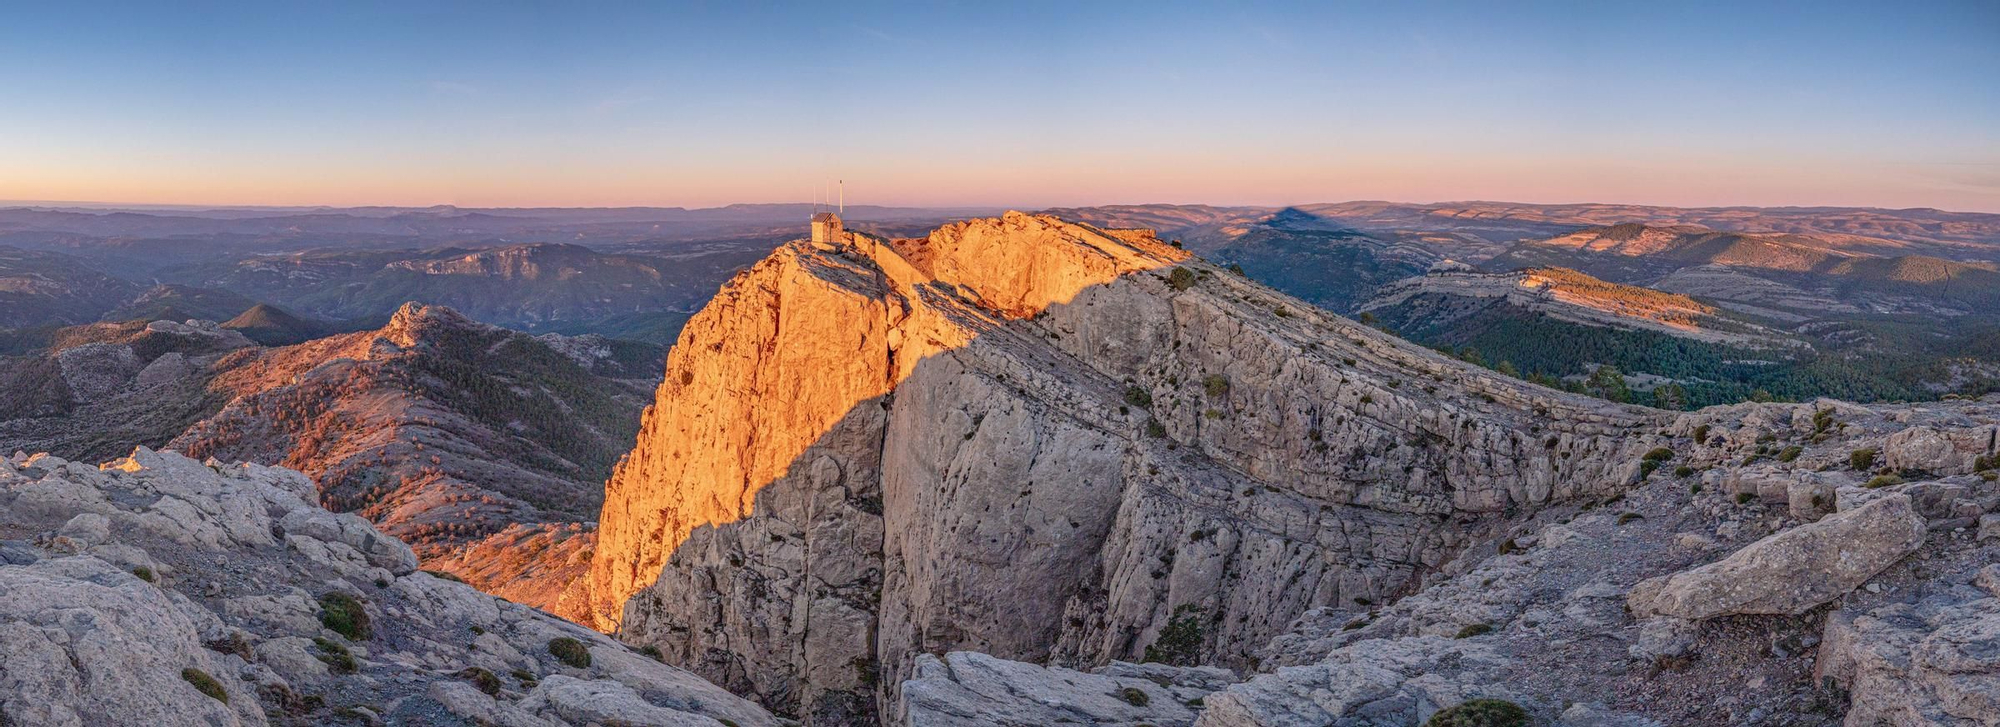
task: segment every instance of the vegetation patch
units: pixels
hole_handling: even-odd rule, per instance
[[[577,639],[566,637],[559,637],[548,642],[547,646],[548,652],[559,661],[569,666],[580,669],[589,667],[593,661],[587,646]]]
[[[1743,493],[1738,493],[1735,497],[1735,501],[1739,504],[1748,504],[1756,498],[1756,494],[1745,492]]]
[[[1142,690],[1135,687],[1124,687],[1120,693],[1120,697],[1125,701],[1133,706],[1144,707],[1149,703],[1149,696]]]
[[[132,574],[140,579],[150,583],[156,582],[156,577],[153,571],[149,567],[143,566],[138,566],[131,570]]]
[[[317,651],[315,657],[328,666],[333,673],[340,674],[350,674],[357,671],[357,664],[351,652],[342,644],[325,638],[315,637],[314,642]]]
[[[1521,707],[1509,701],[1496,699],[1472,699],[1436,713],[1425,723],[1425,727],[1526,727],[1530,724],[1528,713]]]
[[[1852,468],[1858,471],[1865,471],[1873,467],[1877,456],[1878,450],[1871,448],[1854,449],[1850,454],[1849,463]]]
[[[1230,383],[1227,377],[1221,374],[1211,374],[1204,377],[1203,382],[1204,392],[1211,397],[1220,397],[1226,395],[1230,389]]]
[[[319,618],[323,626],[341,635],[351,641],[361,641],[370,638],[371,634],[370,620],[363,605],[360,600],[348,594],[339,592],[330,592],[321,596],[319,600],[321,607]]]
[[[469,667],[456,674],[461,678],[466,679],[482,692],[490,696],[498,694],[502,685],[500,679],[489,670],[477,667]]]
[[[1195,664],[1204,638],[1204,629],[1201,619],[1204,609],[1194,604],[1183,604],[1175,608],[1166,627],[1161,632],[1153,644],[1146,647],[1142,661],[1151,663],[1156,662],[1179,666],[1190,666]]]
[[[1794,461],[1799,457],[1803,450],[1801,446],[1794,445],[1785,448],[1779,452],[1776,458],[1779,462],[1788,463]]]
[[[1478,623],[1465,626],[1458,631],[1454,638],[1461,639],[1474,637],[1492,632],[1494,630],[1491,625],[1483,623]]]
[[[1195,275],[1185,267],[1176,267],[1170,272],[1168,280],[1170,287],[1177,291],[1184,291],[1194,286],[1196,282]]]
[[[207,673],[199,669],[190,667],[183,670],[181,674],[182,678],[203,694],[225,704],[229,703],[229,698],[221,683]]]
[[[1864,487],[1872,489],[1886,487],[1903,483],[1902,478],[1891,474],[1885,474],[1874,477],[1865,483]]]
[[[1135,384],[1127,388],[1124,393],[1124,400],[1129,404],[1142,408],[1151,406],[1153,398],[1148,390]]]

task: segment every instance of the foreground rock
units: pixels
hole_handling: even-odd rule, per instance
[[[1924,542],[1927,522],[1913,510],[1909,496],[1893,493],[1853,509],[1765,538],[1717,562],[1688,571],[1650,579],[1634,587],[1628,600],[1634,614],[1654,614],[1696,620],[1743,614],[1800,614],[1850,591],[1919,548]]]
[[[1088,673],[1003,660],[973,652],[953,652],[942,657],[925,655],[918,657],[911,679],[902,686],[904,721],[910,727],[1035,727],[1058,724],[1183,727],[1192,723],[1206,696],[1237,680],[1231,672],[1216,668],[1179,668],[1162,665],[1116,662]]]
[[[312,482],[292,470],[208,462],[143,449],[101,468],[42,455],[0,461],[0,723],[25,726],[318,724],[335,722],[440,725],[721,725],[778,725],[764,710],[684,671],[658,663],[592,631],[418,570],[410,548],[351,515],[335,515],[311,505]]]

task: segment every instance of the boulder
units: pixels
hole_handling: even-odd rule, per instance
[[[987,725],[1021,727],[1056,724],[1067,721],[1099,725],[1129,725],[1152,724],[1161,727],[1184,727],[1193,723],[1197,710],[1188,705],[1237,680],[1226,670],[1210,667],[1181,668],[1155,664],[1114,663],[1090,673],[1005,660],[975,652],[950,652],[943,657],[920,655],[911,678],[902,685],[902,708],[908,727],[970,727]]]
[[[288,534],[300,535],[331,543],[341,543],[351,547],[365,556],[369,564],[386,569],[397,575],[409,574],[417,569],[418,561],[412,549],[400,541],[381,534],[366,520],[354,515],[315,509],[301,509],[286,514],[278,526]]]
[[[1923,545],[1927,523],[1913,509],[1910,497],[1892,493],[1857,508],[1763,538],[1720,561],[1677,573],[1648,579],[1632,587],[1627,600],[1634,615],[1662,615],[1694,620],[1741,614],[1799,614],[1850,591]]]

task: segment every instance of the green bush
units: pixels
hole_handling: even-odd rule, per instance
[[[199,669],[193,668],[187,668],[182,671],[181,676],[203,694],[225,704],[229,702],[228,694],[220,683],[209,674]]]
[[[149,567],[143,566],[136,566],[131,571],[133,575],[147,582],[151,583],[156,581],[156,577],[153,571]]]
[[[1616,521],[1620,526],[1637,520],[1643,519],[1643,516],[1638,513],[1632,512],[1624,512],[1619,515]]]
[[[1454,638],[1461,639],[1474,637],[1492,632],[1493,628],[1490,624],[1479,623],[1465,626],[1458,631]]]
[[[1796,460],[1803,450],[1801,446],[1794,445],[1784,448],[1777,456],[1777,461],[1787,463]]]
[[[592,662],[591,655],[586,645],[576,639],[568,637],[559,637],[548,642],[547,647],[550,654],[563,663],[575,668],[588,668]]]
[[[1151,438],[1161,438],[1165,437],[1167,433],[1165,427],[1156,419],[1149,419],[1146,425],[1145,434]]]
[[[1203,387],[1206,394],[1211,397],[1218,397],[1226,395],[1230,388],[1230,382],[1226,376],[1219,374],[1210,374],[1203,378]]]
[[[357,672],[357,663],[349,650],[343,644],[319,637],[314,637],[314,643],[318,651],[314,657],[326,664],[333,673],[340,674],[347,674]]]
[[[1183,291],[1192,287],[1196,281],[1194,274],[1185,267],[1176,267],[1169,275],[1169,284],[1175,291]]]
[[[1902,479],[1895,475],[1884,474],[1876,476],[1865,483],[1864,487],[1872,489],[1896,485],[1902,483]]]
[[[1642,479],[1649,477],[1660,465],[1659,461],[1651,459],[1643,459],[1640,464],[1640,475]]]
[[[1854,470],[1865,471],[1872,468],[1877,456],[1877,450],[1870,448],[1852,450],[1849,461],[1851,466]]]
[[[1194,604],[1182,604],[1174,609],[1167,626],[1163,628],[1153,644],[1146,647],[1142,661],[1163,663],[1179,666],[1190,666],[1196,662],[1204,637],[1204,630],[1201,619],[1204,609]]]
[[[1745,492],[1743,493],[1738,493],[1735,497],[1735,501],[1739,504],[1748,504],[1756,498],[1756,494]]]
[[[362,603],[351,595],[339,592],[330,592],[320,597],[319,601],[322,609],[319,615],[321,623],[327,628],[341,635],[351,641],[362,641],[371,637],[370,620]]]
[[[1674,472],[1675,477],[1680,478],[1685,478],[1694,474],[1695,470],[1691,466],[1683,465],[1676,468]]]
[[[1708,440],[1711,427],[1707,424],[1703,424],[1696,427],[1693,432],[1693,437],[1697,444],[1705,444]]]
[[[1122,699],[1133,706],[1144,707],[1149,703],[1149,696],[1142,690],[1135,687],[1126,687],[1121,690],[1120,695]]]
[[[497,695],[502,685],[500,679],[490,671],[480,667],[468,667],[458,673],[458,676],[469,680],[482,692],[490,696]]]
[[[1660,447],[1649,451],[1643,457],[1644,460],[1651,461],[1665,461],[1673,458],[1674,454],[1671,448],[1664,447]]]
[[[1425,723],[1425,727],[1526,727],[1530,724],[1528,713],[1521,707],[1511,702],[1495,699],[1473,699],[1437,712]]]
[[[1124,391],[1124,401],[1134,406],[1141,407],[1148,407],[1152,403],[1153,397],[1147,389],[1133,384]]]

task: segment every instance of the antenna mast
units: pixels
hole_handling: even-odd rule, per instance
[[[844,180],[837,180],[839,191],[839,213],[844,215]]]

